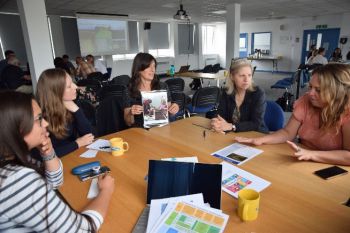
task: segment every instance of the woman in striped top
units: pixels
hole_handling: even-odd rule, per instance
[[[34,99],[28,95],[16,92],[8,91],[0,93],[0,108],[2,112],[0,115],[0,121],[2,125],[0,132],[0,232],[96,232],[100,227],[107,212],[110,199],[114,189],[114,178],[107,176],[99,179],[99,195],[86,207],[82,213],[77,213],[73,210],[62,200],[57,195],[55,190],[63,181],[62,164],[55,154],[46,128],[48,124],[46,120],[42,118],[40,108]],[[36,167],[29,162],[29,151],[34,148],[38,148],[44,161],[42,167]]]

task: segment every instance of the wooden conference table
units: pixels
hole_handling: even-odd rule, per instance
[[[206,79],[211,80],[216,80],[216,83],[217,87],[220,87],[220,80],[222,80],[226,79],[224,72],[218,72],[214,74],[213,73],[209,73],[191,72],[185,72],[181,73],[176,73],[175,76],[178,76],[188,78]]]
[[[350,208],[340,204],[350,197],[350,177],[346,175],[325,181],[313,175],[313,171],[330,166],[329,165],[310,162],[301,162],[290,156],[292,151],[286,144],[258,146],[265,152],[239,167],[265,179],[272,183],[269,187],[261,192],[260,211],[258,219],[251,222],[242,222],[236,214],[237,200],[223,191],[222,198],[222,211],[230,216],[225,232],[289,233],[302,232],[324,232],[349,233],[350,227]],[[115,179],[116,186],[108,213],[100,232],[131,232],[139,216],[146,204],[147,182],[143,179],[148,172],[148,160],[169,157],[198,156],[199,162],[208,163],[221,163],[220,159],[210,156],[211,153],[232,143],[235,135],[254,136],[261,135],[256,132],[232,133],[225,135],[206,130],[206,138],[202,137],[204,128],[193,125],[193,123],[208,126],[209,120],[198,117],[193,117],[175,122],[161,128],[154,128],[149,131],[135,128],[109,135],[102,138],[121,137],[129,143],[130,150],[120,157],[113,157],[110,153],[99,152],[96,158],[86,159],[78,157],[87,149],[82,148],[62,158],[64,166],[64,183],[60,191],[74,209],[80,211],[88,202],[86,197],[91,182],[80,182],[77,177],[70,174],[72,168],[80,164],[98,160],[103,165],[109,166]],[[344,168],[349,170],[349,166]]]

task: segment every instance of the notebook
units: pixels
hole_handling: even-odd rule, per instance
[[[190,65],[185,65],[187,66],[181,66],[178,72],[178,73],[182,73],[187,72],[189,71]]]
[[[221,203],[221,190],[222,168],[222,164],[212,164],[194,163],[184,162],[162,161],[150,160],[149,163],[148,179],[147,198],[147,204],[150,204],[151,199],[157,199],[173,197],[192,194],[203,193],[204,201],[205,203],[209,203],[211,207],[220,209]]]

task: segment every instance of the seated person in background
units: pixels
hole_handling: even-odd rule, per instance
[[[76,62],[77,66],[76,75],[77,76],[85,78],[91,73],[92,73],[96,72],[95,68],[91,65],[84,61],[82,57],[78,56],[77,58],[76,56]]]
[[[251,63],[245,59],[232,60],[230,71],[230,75],[227,79],[225,92],[223,90],[218,109],[218,116],[211,120],[211,127],[217,132],[223,132],[234,131],[238,132],[245,131],[253,131],[268,132],[264,122],[264,116],[266,107],[265,94],[259,87],[253,85],[252,78],[252,70]]]
[[[324,57],[325,55],[325,48],[321,47],[318,50],[318,52],[316,56],[311,60],[310,64],[308,63],[310,65],[316,64],[320,64],[324,65],[329,63],[328,62],[326,58]]]
[[[157,63],[155,59],[151,54],[145,53],[138,53],[134,59],[132,67],[131,76],[130,82],[128,88],[128,99],[126,105],[127,106],[124,110],[124,120],[128,126],[143,127],[143,111],[142,102],[141,91],[167,90],[168,96],[168,110],[171,115],[175,115],[179,110],[179,106],[175,103],[171,103],[171,99],[170,92],[166,84],[159,81],[158,77],[155,74]]]
[[[314,51],[315,49],[316,51],[316,45],[314,44],[310,46],[310,50],[308,52],[307,59],[309,59],[312,55],[313,57]]]
[[[271,134],[262,137],[254,138],[250,138],[236,137],[235,140],[244,143],[250,143],[255,145],[283,143],[286,142],[295,150],[294,156],[301,160],[309,160],[324,163],[346,165],[350,165],[350,69],[348,65],[340,64],[330,64],[316,68],[313,72],[309,85],[309,91],[295,102],[293,114],[284,128]],[[291,142],[298,135],[302,144],[305,145],[308,149],[301,148]]]
[[[106,67],[101,61],[97,59],[96,61],[94,57],[95,56],[93,56],[90,54],[86,56],[86,60],[88,64],[89,64],[93,67],[95,68],[96,72],[101,72],[103,74],[107,73],[107,71]]]
[[[70,74],[73,75],[74,75],[75,68],[73,64],[72,63],[71,61],[70,63],[69,56],[66,54],[65,53],[62,57],[63,61],[66,66],[70,70]]]
[[[307,61],[307,65],[312,65],[313,63],[313,59],[317,56],[318,52],[318,49],[314,49],[311,55],[308,59]]]
[[[8,60],[12,57],[16,57],[16,56],[14,52],[15,51],[10,50],[6,50],[5,53],[5,59],[1,60],[0,63],[0,76],[1,78],[1,74],[3,70],[7,65],[8,64]]]
[[[340,48],[336,48],[332,54],[329,60],[331,62],[338,62],[342,61],[342,57],[341,50]]]
[[[83,146],[85,146],[93,142],[94,138],[92,134],[92,129],[82,110],[74,103],[77,93],[76,94],[77,86],[72,81],[71,77],[62,69],[48,69],[41,74],[38,81],[36,96],[43,113],[43,117],[48,120],[49,124],[48,128],[53,145],[54,148],[58,156],[61,157]]]
[[[54,60],[54,64],[55,68],[59,68],[63,69],[70,75],[72,75],[72,73],[70,73],[70,70],[66,63],[64,62],[63,58],[60,57],[56,57]]]
[[[42,118],[40,108],[35,100],[29,95],[12,91],[0,92],[0,122],[5,125],[0,132],[0,208],[1,212],[0,221],[0,232],[96,232],[100,227],[104,218],[107,214],[108,208],[111,197],[114,190],[114,179],[108,175],[98,180],[99,195],[84,207],[82,212],[78,213],[70,208],[70,206],[56,194],[55,190],[63,183],[63,169],[61,161],[56,156],[46,129],[49,123]],[[37,148],[40,150],[43,161],[42,167],[38,167],[28,162],[30,158],[30,149]]]
[[[29,75],[25,75],[24,71],[20,68],[20,64],[19,60],[15,57],[10,57],[7,65],[3,70],[1,76],[1,81],[8,89],[15,90],[20,87],[25,85],[31,85],[31,78]],[[26,93],[32,93],[32,87],[30,86],[28,92]]]

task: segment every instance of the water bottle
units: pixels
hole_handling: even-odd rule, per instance
[[[170,67],[170,75],[173,76],[174,76],[175,72],[175,67],[176,66],[172,65]]]

